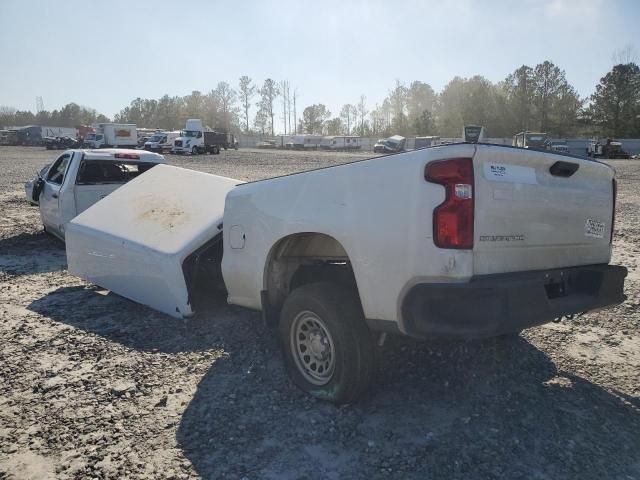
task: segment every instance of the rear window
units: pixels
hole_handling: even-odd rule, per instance
[[[82,160],[77,177],[76,184],[81,185],[112,184],[123,184],[145,172],[157,164],[153,163],[112,161],[98,161],[92,160],[88,161]]]

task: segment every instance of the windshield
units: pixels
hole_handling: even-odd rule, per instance
[[[95,140],[96,138],[96,134],[92,133],[86,135],[86,140]]]
[[[481,127],[465,127],[465,140],[470,141],[477,140],[479,137],[481,131]]]
[[[147,140],[150,142],[160,142],[163,136],[161,135],[153,135]]]
[[[539,134],[532,134],[534,135],[527,134],[526,137],[528,146],[534,146],[541,145],[545,142],[546,138],[546,136]]]
[[[184,137],[194,137],[192,138],[198,137],[199,131],[196,131],[184,130],[182,131],[181,132],[181,136]]]

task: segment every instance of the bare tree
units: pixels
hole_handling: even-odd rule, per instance
[[[294,123],[295,133],[297,134],[298,127],[297,120],[296,103],[297,93],[297,89],[295,89],[294,92],[293,100],[294,116]]]
[[[352,123],[356,120],[356,107],[350,104],[345,104],[342,108],[340,114],[340,118],[342,119],[346,134],[349,135],[351,132]]]
[[[256,86],[252,84],[252,80],[247,76],[242,76],[239,81],[240,95],[242,105],[244,113],[245,125],[245,133],[249,133],[250,130],[249,125],[249,111],[251,106],[251,102],[256,92]]]
[[[622,48],[613,53],[611,59],[613,65],[634,63],[638,64],[638,54],[634,45],[629,43]]]
[[[366,108],[366,97],[364,94],[360,96],[360,100],[357,106],[357,114],[359,115],[360,119],[360,135],[364,135],[364,132],[365,118],[368,113],[368,112]]]
[[[283,110],[283,114],[284,134],[287,134],[288,117],[287,112],[288,104],[288,100],[289,82],[285,80],[280,82],[280,90],[282,97]]]
[[[273,79],[267,78],[264,83],[262,88],[260,90],[261,99],[260,106],[264,108],[270,119],[271,133],[272,137],[275,135],[274,122],[274,105],[275,99],[279,96],[280,92],[277,83]]]
[[[214,92],[220,103],[220,108],[226,130],[229,130],[231,123],[231,117],[238,112],[235,107],[237,99],[237,93],[230,86],[227,82],[219,82]]]

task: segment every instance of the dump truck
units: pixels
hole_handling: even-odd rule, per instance
[[[486,144],[454,144],[423,149],[247,183],[241,181],[166,165],[157,166],[126,184],[71,220],[66,229],[66,248],[69,273],[176,318],[192,317],[212,295],[226,295],[228,303],[261,311],[264,321],[276,327],[288,373],[296,385],[317,398],[337,403],[353,402],[364,394],[375,373],[377,348],[390,333],[423,339],[440,337],[475,338],[516,334],[526,328],[623,302],[626,267],[610,265],[616,190],[613,168],[601,162],[554,153]]]

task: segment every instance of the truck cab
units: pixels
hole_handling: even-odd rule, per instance
[[[185,129],[181,131],[179,136],[174,140],[171,152],[176,154],[187,153],[195,155],[200,153],[204,153],[205,149],[204,145],[204,128],[201,119],[188,119],[186,122]]]
[[[126,150],[105,149],[100,151],[86,150],[68,150],[58,157],[47,170],[42,172],[33,190],[33,200],[38,202],[42,221],[45,231],[65,240],[65,229],[68,222],[82,212],[127,182],[160,163],[165,163],[164,157],[155,153]]]

